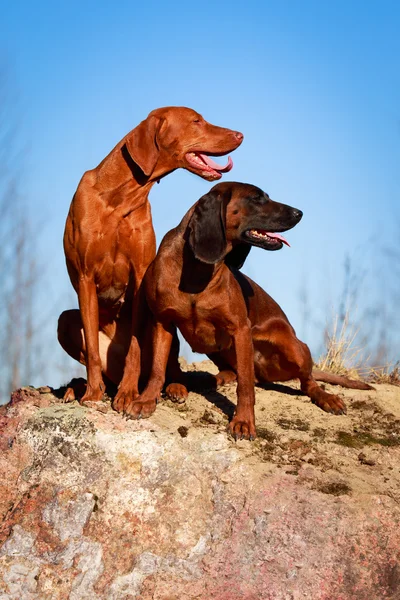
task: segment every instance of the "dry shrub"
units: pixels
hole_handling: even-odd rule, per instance
[[[348,310],[342,320],[336,315],[333,320],[332,327],[327,327],[325,333],[325,342],[326,348],[324,353],[319,359],[316,368],[336,374],[358,378],[361,374],[365,377],[365,365],[368,361],[364,355],[365,348],[355,345],[355,341],[359,330],[349,323],[349,313]]]
[[[400,361],[394,364],[390,363],[384,366],[371,366],[369,357],[365,357],[365,348],[356,345],[355,342],[357,337],[358,331],[353,325],[349,324],[349,313],[347,312],[344,318],[340,320],[338,316],[334,316],[332,327],[325,330],[325,340],[326,348],[324,353],[320,358],[317,364],[317,368],[329,372],[354,378],[360,378],[365,379],[374,383],[384,383],[400,386]]]
[[[374,383],[383,383],[395,385],[400,386],[400,361],[394,364],[390,364],[382,367],[371,367],[369,376],[370,380]]]

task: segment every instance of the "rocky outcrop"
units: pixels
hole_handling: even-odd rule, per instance
[[[251,600],[345,600],[400,599],[399,415],[392,411],[397,401],[400,411],[400,389],[381,386],[375,396],[349,396],[349,417],[332,417],[321,412],[290,387],[291,396],[281,390],[258,390],[257,415],[260,436],[256,442],[233,442],[226,433],[229,398],[235,394],[233,385],[218,393],[191,393],[185,406],[162,402],[149,420],[126,421],[104,402],[99,410],[81,407],[78,403],[62,404],[48,389],[25,388],[14,393],[10,404],[1,410],[0,508],[2,518],[0,560],[0,600],[98,600],[179,600],[184,599]],[[384,408],[387,393],[390,410]]]

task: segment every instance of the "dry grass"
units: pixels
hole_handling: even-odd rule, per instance
[[[336,316],[333,320],[332,327],[325,330],[326,346],[326,352],[320,357],[316,366],[319,369],[341,375],[358,378],[362,373],[365,377],[364,368],[369,359],[364,356],[364,348],[355,345],[358,330],[349,324],[349,314],[347,313],[339,326],[339,316]]]
[[[374,383],[383,383],[395,385],[400,386],[400,360],[394,365],[390,364],[382,367],[370,367],[369,379]]]
[[[337,315],[333,320],[331,331],[327,328],[325,332],[326,344],[326,349],[316,365],[318,369],[340,375],[356,378],[361,378],[369,381],[373,383],[385,383],[400,386],[400,360],[395,364],[388,364],[384,366],[371,366],[369,363],[369,357],[365,357],[365,348],[355,345],[358,332],[349,322],[349,315],[347,312],[339,327],[339,317]]]

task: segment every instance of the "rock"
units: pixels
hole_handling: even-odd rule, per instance
[[[358,455],[358,459],[360,462],[362,464],[370,466],[374,466],[376,463],[373,459],[367,458],[367,456],[362,452]]]
[[[189,429],[185,426],[181,426],[179,427],[178,428],[178,432],[180,435],[180,436],[184,438],[187,437]]]
[[[218,413],[217,412],[212,410],[206,409],[204,412],[203,416],[201,418],[201,422],[205,424],[209,424],[218,425],[222,423],[223,421],[223,416]]]
[[[93,401],[89,400],[82,403],[84,407],[93,409],[103,413],[108,413],[111,408],[110,403],[105,401],[99,400],[101,401]]]
[[[260,430],[269,438],[236,444],[220,426],[227,421],[201,394],[189,394],[184,420],[176,408],[161,404],[149,420],[127,421],[110,409],[107,414],[72,403],[64,404],[52,397],[48,405],[37,405],[38,391],[25,388],[16,392],[0,418],[2,449],[0,456],[0,510],[2,521],[0,532],[0,600],[182,600],[261,600],[333,600],[363,600],[400,597],[400,509],[397,495],[400,448],[391,441],[395,419],[384,418],[390,438],[384,436],[384,430],[353,440],[353,419],[363,419],[362,410],[357,409],[357,417],[332,417],[310,405],[277,392],[258,391],[258,404],[265,402],[268,409],[258,415]],[[361,441],[380,455],[382,466],[366,470],[359,448]],[[300,462],[312,450],[315,462]],[[283,465],[298,461],[286,474]],[[323,437],[314,433],[325,422]],[[336,432],[346,430],[349,437],[337,437]],[[206,423],[218,426],[205,427],[202,418],[207,410]],[[276,409],[270,399],[277,397]]]
[[[42,386],[35,389],[41,394],[50,393],[52,393],[53,389],[51,387],[47,386]]]

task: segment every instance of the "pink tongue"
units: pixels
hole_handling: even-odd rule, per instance
[[[208,156],[204,154],[200,153],[199,154],[199,155],[206,164],[214,170],[222,173],[223,172],[227,172],[231,170],[233,166],[233,162],[231,158],[229,156],[228,158],[228,162],[224,167],[220,165],[213,160]]]
[[[274,239],[277,239],[281,241],[285,244],[290,247],[290,245],[286,239],[281,235],[278,233],[274,233],[266,232],[268,236]]]

